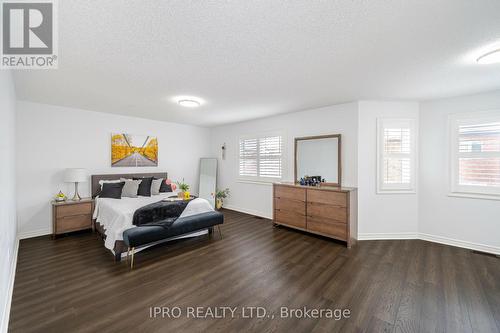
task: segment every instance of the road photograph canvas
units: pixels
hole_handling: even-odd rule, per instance
[[[124,134],[112,134],[111,143],[111,161],[112,167],[154,167],[158,166],[158,142],[156,136]]]

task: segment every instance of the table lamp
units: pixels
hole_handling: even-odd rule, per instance
[[[88,174],[86,169],[80,168],[70,168],[65,170],[64,179],[65,182],[74,182],[75,184],[75,193],[73,198],[72,199],[73,201],[77,201],[81,200],[81,198],[78,192],[78,183],[81,182],[87,182],[88,180]]]

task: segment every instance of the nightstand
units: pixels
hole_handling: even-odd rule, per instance
[[[93,200],[89,198],[86,198],[79,201],[73,201],[69,200],[64,202],[60,202],[52,201],[53,219],[53,232],[52,236],[54,239],[57,235],[70,232],[93,228],[92,217]]]

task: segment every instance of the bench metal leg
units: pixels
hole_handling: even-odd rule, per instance
[[[133,269],[134,261],[135,247],[132,247],[130,250],[132,251],[131,258],[130,268],[131,270]]]
[[[219,233],[221,240],[223,238],[222,233],[220,227],[220,225],[217,225],[218,233]]]

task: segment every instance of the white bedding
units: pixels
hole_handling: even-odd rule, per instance
[[[137,226],[132,224],[133,216],[134,212],[139,208],[149,204],[157,202],[163,199],[176,194],[172,192],[162,193],[149,197],[140,196],[136,198],[132,198],[124,197],[121,199],[101,198],[97,197],[95,201],[95,208],[93,218],[104,227],[106,236],[105,247],[113,251],[115,241],[119,240],[123,240],[123,231]],[[197,198],[189,202],[187,206],[179,217],[185,217],[212,211],[213,209],[207,200],[201,198]]]

